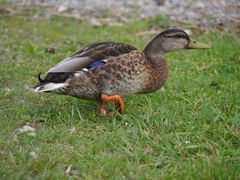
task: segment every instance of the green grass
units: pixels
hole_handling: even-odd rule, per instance
[[[142,95],[134,95],[124,99],[126,111],[123,116],[118,115],[113,117],[99,118],[95,102],[81,100],[71,97],[48,94],[36,94],[28,90],[37,83],[36,76],[39,72],[45,72],[52,66],[75,51],[77,43],[85,44],[101,41],[116,41],[129,43],[142,50],[151,37],[137,37],[137,33],[148,29],[157,20],[152,20],[132,23],[122,27],[105,27],[93,28],[87,22],[79,21],[69,18],[52,17],[48,20],[44,18],[36,19],[25,16],[6,16],[0,15],[0,119],[0,179],[24,179],[28,178],[51,179],[67,179],[71,176],[64,171],[71,165],[71,171],[76,173],[75,177],[90,179],[199,179],[240,179],[240,60],[239,37],[218,32],[204,33],[193,38],[212,45],[213,49],[207,51],[199,50],[176,52],[166,55],[170,70],[169,78],[164,89],[152,94]],[[18,134],[18,129],[27,123],[31,123],[39,126],[34,137],[23,134]],[[45,49],[50,47],[56,48],[56,54],[45,53]],[[35,152],[38,156],[34,159],[29,152]],[[71,41],[73,44],[67,45],[64,41]],[[74,133],[69,130],[75,128]]]

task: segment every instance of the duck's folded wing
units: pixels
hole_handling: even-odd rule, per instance
[[[47,73],[74,72],[83,70],[84,68],[98,66],[100,65],[108,59],[112,57],[117,57],[117,56],[131,52],[132,50],[136,50],[136,48],[130,45],[121,43],[107,42],[99,42],[101,43],[97,43],[91,44],[82,49],[74,54],[68,58],[62,61],[49,70]]]

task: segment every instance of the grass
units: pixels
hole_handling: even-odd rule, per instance
[[[103,179],[234,179],[240,178],[240,92],[240,61],[239,36],[228,34],[223,34],[219,32],[204,33],[193,38],[203,42],[212,44],[213,48],[207,51],[195,50],[180,52],[175,52],[167,55],[170,72],[168,81],[164,89],[152,94],[131,96],[125,99],[126,113],[122,116],[99,118],[95,102],[80,100],[75,98],[50,94],[36,94],[28,90],[37,83],[36,76],[39,72],[45,72],[52,66],[75,51],[78,43],[85,45],[89,43],[100,41],[116,41],[129,43],[142,50],[151,37],[137,37],[138,32],[147,30],[156,20],[148,20],[129,24],[123,27],[104,27],[94,28],[84,21],[79,21],[69,18],[53,17],[49,19],[42,18],[36,19],[26,16],[10,16],[0,15],[0,99],[1,126],[0,131],[0,179],[7,179],[66,179],[70,178]],[[19,134],[17,129],[28,123],[36,127],[36,136],[30,136],[26,133]],[[45,49],[50,47],[56,48],[56,54],[45,53]],[[32,152],[36,153],[37,157],[31,156]]]

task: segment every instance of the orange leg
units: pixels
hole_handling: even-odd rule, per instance
[[[115,110],[119,112],[121,109],[120,105],[118,101],[115,101]]]
[[[103,105],[103,102],[115,102],[115,106],[116,110],[120,109],[120,112],[123,113],[124,111],[124,104],[121,96],[117,95],[111,96],[109,96],[105,94],[101,94],[100,99],[99,103],[98,101],[98,106],[100,111],[100,115],[102,116],[106,115],[106,111]]]

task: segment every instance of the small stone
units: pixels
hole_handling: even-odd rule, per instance
[[[91,18],[90,21],[89,21],[92,26],[95,27],[101,26],[101,24],[98,19],[94,18]]]
[[[60,5],[58,9],[59,14],[60,13],[67,12],[69,10],[69,6],[65,3],[65,4]]]
[[[69,129],[70,133],[72,134],[76,132],[76,128],[74,127],[73,127]]]
[[[32,132],[36,131],[35,130],[34,128],[28,125],[25,125],[20,128],[19,129],[19,133]]]
[[[18,129],[18,133],[21,134],[25,133],[29,136],[33,136],[31,137],[36,136],[35,130],[36,129],[28,125],[25,125],[23,126],[22,127]]]
[[[14,90],[11,88],[10,88],[7,87],[2,90],[5,91],[6,93],[10,93]]]
[[[46,48],[45,51],[45,53],[54,54],[55,52],[55,48]]]
[[[202,9],[206,7],[205,6],[203,2],[197,1],[192,4],[192,8],[198,9]]]
[[[29,154],[32,158],[37,159],[38,157],[37,153],[32,151],[32,152],[29,153]]]
[[[73,44],[72,41],[68,40],[67,40],[63,43],[66,45],[72,45]]]

